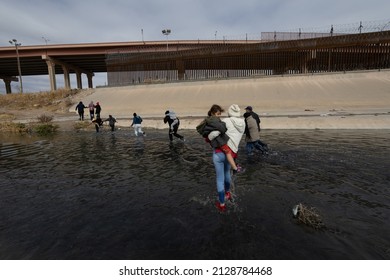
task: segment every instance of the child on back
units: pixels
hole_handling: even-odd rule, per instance
[[[232,149],[228,145],[229,137],[226,133],[227,131],[226,124],[220,120],[221,113],[224,111],[221,106],[214,104],[209,111],[207,116],[196,128],[199,133],[210,143],[213,148],[217,148],[223,151],[226,156],[227,160],[231,166],[234,173],[241,172],[241,167],[236,165],[235,161],[233,157],[233,153]]]

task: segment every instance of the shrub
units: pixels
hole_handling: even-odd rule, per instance
[[[43,124],[39,124],[34,128],[36,133],[41,136],[44,136],[53,134],[57,131],[58,127],[58,125],[54,125],[49,123],[45,123]]]
[[[43,123],[48,123],[52,121],[53,120],[53,116],[50,116],[43,114],[37,117],[38,121],[38,122]]]

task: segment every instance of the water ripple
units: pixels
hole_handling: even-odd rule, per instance
[[[240,145],[239,162],[246,167],[246,172],[237,176],[232,187],[233,201],[227,203],[228,211],[222,215],[213,207],[216,199],[215,173],[211,158],[211,148],[193,131],[182,131],[188,141],[169,141],[166,131],[150,130],[146,137],[135,137],[127,131],[122,130],[114,133],[62,133],[52,138],[0,136],[0,242],[2,246],[0,258],[5,259],[247,259],[388,259],[390,250],[389,235],[390,197],[389,180],[390,161],[389,132],[382,131],[262,131],[262,138],[270,147],[270,156],[245,156],[244,142]],[[291,207],[300,202],[317,208],[323,217],[326,228],[322,233],[298,224],[291,215]]]

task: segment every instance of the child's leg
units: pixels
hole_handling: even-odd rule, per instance
[[[233,170],[237,170],[237,166],[231,153],[231,151],[227,144],[224,145],[220,147],[223,152],[225,153],[227,161],[228,161],[231,166],[231,167]]]
[[[237,166],[233,157],[231,153],[229,152],[227,153],[225,153],[227,160],[231,166],[231,167],[233,170],[237,170]]]

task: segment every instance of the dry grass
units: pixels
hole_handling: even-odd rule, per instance
[[[22,133],[28,133],[32,131],[32,129],[31,125],[22,123],[16,123],[9,121],[5,121],[7,122],[0,122],[0,132],[5,132]]]
[[[91,123],[89,122],[79,121],[74,123],[73,128],[77,131],[90,129],[91,125]]]
[[[51,121],[42,122],[26,123],[18,123],[10,121],[5,121],[7,122],[0,122],[0,132],[8,132],[25,134],[26,133],[36,133],[39,135],[49,135],[54,133],[58,131],[59,126],[55,124],[52,124]]]
[[[5,113],[0,113],[0,122],[9,121],[11,121],[15,119],[15,116],[13,114]]]
[[[70,90],[60,89],[55,91],[35,93],[23,94],[12,94],[0,95],[0,108],[15,109],[21,110],[26,109],[36,109],[46,107],[44,108],[50,107],[54,109],[60,109],[67,108],[73,104],[71,98],[73,96],[77,94],[80,90]]]

